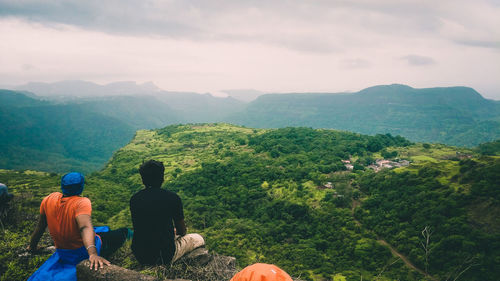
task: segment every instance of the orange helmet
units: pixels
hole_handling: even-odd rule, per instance
[[[258,263],[246,267],[235,275],[233,277],[230,281],[292,281],[292,278],[284,271],[278,267],[274,265],[268,264]]]

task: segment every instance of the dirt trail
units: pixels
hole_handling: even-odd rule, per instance
[[[399,252],[391,245],[386,241],[382,239],[377,236],[377,242],[381,245],[386,247],[390,250],[393,255],[398,257],[410,268],[431,279],[431,280],[438,281],[438,279],[428,274],[427,274],[421,269],[417,267],[404,255]],[[353,218],[355,222],[358,226],[362,226],[362,224],[354,217],[354,213],[355,209],[361,205],[361,202],[353,199],[352,202],[352,210],[351,208]]]
[[[352,206],[351,211],[353,219],[357,226],[362,226],[360,222],[355,218],[354,213],[355,209],[361,205],[360,201],[353,199],[352,200]]]
[[[382,245],[388,247],[393,255],[397,256],[402,259],[405,264],[409,267],[417,271],[421,274],[425,276],[426,275],[424,271],[418,268],[409,261],[404,255],[400,253],[391,245],[384,240],[382,239],[378,239],[377,242]]]

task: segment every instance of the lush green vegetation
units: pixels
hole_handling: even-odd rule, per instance
[[[115,153],[103,170],[88,175],[84,193],[93,203],[93,218],[96,225],[107,224],[113,227],[132,227],[128,207],[129,196],[142,188],[138,168],[144,159],[156,159],[164,162],[166,167],[165,188],[175,191],[182,197],[189,230],[203,233],[210,249],[219,253],[237,257],[240,266],[258,262],[276,263],[293,275],[309,280],[424,280],[425,276],[409,268],[401,259],[392,256],[388,248],[377,240],[384,239],[416,265],[442,281],[449,275],[452,280],[464,269],[471,265],[457,280],[497,280],[499,276],[499,209],[499,158],[489,156],[475,157],[473,151],[434,144],[413,144],[399,136],[383,135],[369,136],[337,131],[306,128],[254,129],[223,124],[170,125],[162,129],[138,131],[130,143]],[[18,197],[16,202],[21,213],[35,217],[41,197],[58,189],[58,176],[52,175],[2,171],[0,177]],[[2,253],[25,247],[34,223],[34,219],[14,220],[7,223],[0,244]],[[0,262],[7,265],[0,272],[12,280],[24,280],[46,256],[29,257],[27,263],[11,253],[0,256]],[[367,166],[383,155],[392,158],[403,158],[412,161],[411,166],[375,173]],[[426,263],[421,232],[426,225],[431,228],[430,251]],[[139,269],[131,254],[115,262],[123,266]],[[341,160],[350,160],[354,167],[349,171]],[[20,237],[14,241],[3,238]]]
[[[38,218],[39,209],[42,198],[50,193],[58,190],[60,176],[56,174],[49,174],[40,172],[26,171],[22,172],[14,171],[0,170],[0,182],[8,184],[9,192],[14,194],[15,196],[8,206],[7,210],[0,217],[2,223],[0,231],[0,281],[25,280],[51,255],[48,254],[32,255],[23,255],[28,244],[31,233]],[[40,246],[44,247],[51,246],[52,242],[47,232],[41,239]]]
[[[115,150],[127,143],[134,133],[134,129],[128,125],[116,119],[86,110],[77,104],[68,104],[54,105],[47,102],[34,99],[16,92],[2,91],[0,95],[0,122],[1,126],[0,135],[0,167],[12,169],[33,169],[52,172],[64,172],[75,169],[87,172],[99,169]]]
[[[496,141],[484,143],[479,145],[476,150],[483,155],[488,155],[492,156],[495,155],[500,156],[500,140],[496,140]]]
[[[500,107],[498,102],[482,98],[480,94],[470,88],[461,87],[416,89],[402,85],[389,85],[372,87],[353,94],[279,94],[262,96],[247,106],[246,110],[228,118],[227,121],[253,127],[266,128],[274,128],[290,126],[310,126],[316,128],[331,128],[356,132],[364,134],[390,133],[394,135],[401,135],[413,141],[429,142],[472,147],[484,142],[500,139],[500,124],[498,120],[500,113]]]
[[[138,129],[160,128],[172,123],[183,122],[216,122],[220,121],[229,114],[239,112],[245,104],[233,98],[220,98],[207,94],[201,94],[189,92],[181,92],[163,91],[151,82],[140,84],[129,81],[117,82],[104,85],[98,85],[89,81],[75,81],[63,81],[52,83],[29,83],[15,88],[31,92],[50,100],[77,103],[81,103],[106,115],[116,117],[128,124],[139,125]]]
[[[460,280],[496,280],[500,275],[500,262],[498,258],[500,253],[500,222],[498,215],[500,208],[500,158],[480,158],[478,159],[466,159],[449,163],[442,161],[427,163],[415,171],[386,171],[376,174],[367,172],[359,178],[360,189],[366,196],[361,208],[357,209],[356,216],[367,227],[397,247],[399,251],[405,254],[421,268],[427,268],[430,273],[442,280],[452,280],[465,270]],[[421,232],[428,226],[431,233],[427,259],[421,243],[426,241]]]
[[[500,103],[485,99],[473,89],[462,87],[415,89],[402,85],[376,86],[351,94],[303,94],[265,95],[247,105],[233,98],[219,98],[206,94],[165,92],[150,84],[114,83],[104,86],[82,81],[64,81],[55,84],[31,83],[22,88],[36,93],[0,90],[0,123],[3,129],[0,133],[0,167],[12,169],[32,169],[53,172],[64,172],[75,169],[87,172],[99,170],[114,152],[128,142],[136,130],[158,128],[177,123],[194,122],[218,122],[222,121],[260,128],[272,128],[294,126],[309,126],[315,128],[330,128],[372,135],[389,133],[393,135],[400,135],[413,141],[440,143],[470,147],[500,138]],[[44,95],[45,101],[39,100],[38,92]]]
[[[31,93],[5,90],[0,90],[0,123],[3,127],[0,131],[0,167],[8,169],[31,169],[52,172],[66,172],[72,170],[87,172],[99,170],[111,156],[113,152],[128,143],[137,129],[160,128],[170,124],[181,122],[211,122],[219,120],[224,116],[240,109],[243,103],[233,99],[220,99],[212,96],[192,93],[175,93],[165,92],[136,96],[114,96],[77,98],[68,93],[63,99],[59,96],[42,98]],[[105,95],[109,88],[85,83],[77,83],[74,92],[83,91],[83,95],[88,92]],[[63,88],[68,91],[73,83],[69,82]],[[122,88],[113,90],[122,92]]]
[[[248,138],[248,147],[256,152],[234,153],[228,161],[202,164],[202,168],[181,176],[167,184],[167,188],[177,191],[185,198],[187,213],[194,228],[199,229],[206,235],[211,246],[219,252],[236,256],[243,265],[259,261],[278,263],[292,273],[307,279],[323,277],[332,278],[335,273],[343,273],[348,276],[355,276],[361,270],[373,271],[380,270],[391,258],[390,253],[374,241],[353,223],[350,208],[350,175],[337,173],[346,170],[340,159],[348,159],[350,154],[360,156],[367,153],[367,149],[383,143],[407,145],[407,140],[385,136],[369,137],[346,133],[306,129],[288,128],[269,132]],[[335,180],[338,185],[337,190],[317,190],[322,181]],[[365,254],[377,256],[376,260],[361,257]]]

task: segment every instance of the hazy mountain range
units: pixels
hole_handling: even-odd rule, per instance
[[[403,85],[387,85],[371,87],[355,93],[343,94],[313,93],[266,95],[260,97],[250,104],[242,111],[227,118],[228,121],[248,126],[261,128],[270,127],[276,128],[290,126],[304,126],[316,128],[331,128],[367,134],[388,133],[395,135],[401,135],[414,141],[429,142],[439,142],[453,145],[470,146],[500,138],[500,102],[485,99],[473,89],[465,87],[457,87],[416,89]]]
[[[355,93],[312,93],[266,94],[253,90],[227,90],[228,97],[216,97],[208,93],[172,92],[161,90],[152,83],[119,82],[103,85],[82,81],[63,81],[55,83],[30,83],[0,92],[0,123],[2,127],[0,143],[0,168],[30,168],[49,171],[64,171],[75,166],[86,171],[96,170],[112,155],[113,151],[127,143],[138,129],[160,128],[170,124],[224,122],[259,128],[273,128],[295,126],[336,129],[366,134],[389,133],[393,135],[401,135],[413,141],[428,142],[437,142],[461,146],[474,146],[484,142],[500,139],[500,101],[486,100],[472,88],[462,87],[416,89],[403,85],[388,85],[371,87]]]

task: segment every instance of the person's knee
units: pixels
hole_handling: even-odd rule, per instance
[[[199,234],[195,233],[191,233],[183,236],[176,240],[176,247],[178,248],[182,248],[184,252],[185,251],[188,252],[200,247],[204,246],[205,244],[204,238]]]
[[[194,233],[190,234],[187,235],[189,235],[193,245],[193,248],[197,248],[202,246],[205,245],[205,241],[203,237],[200,234]]]

